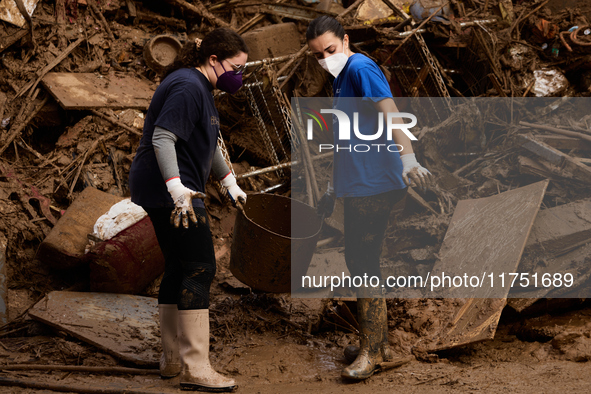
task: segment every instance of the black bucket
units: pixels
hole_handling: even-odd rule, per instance
[[[265,194],[253,194],[248,196],[247,202],[244,206],[244,214],[239,210],[235,222],[231,252],[230,269],[236,278],[255,290],[276,293],[290,292],[292,273],[296,279],[306,274],[320,234],[321,222],[313,207],[288,197]],[[292,215],[298,220],[292,223]]]

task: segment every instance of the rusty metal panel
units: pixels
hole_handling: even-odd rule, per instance
[[[432,275],[437,275],[443,272],[447,275],[471,275],[484,271],[488,273],[516,272],[521,257],[548,184],[547,179],[540,182],[489,197],[471,200],[463,200],[458,203],[439,253],[440,258],[434,266]],[[452,320],[432,346],[431,351],[441,350],[493,338],[510,288],[506,287],[486,290],[482,288],[463,290],[463,294],[479,292],[478,298],[470,298],[458,299],[456,311]],[[494,293],[495,297],[485,298],[487,291]],[[497,297],[504,292],[504,298]]]
[[[64,109],[72,109],[83,110],[100,108],[121,109],[134,109],[147,110],[154,91],[150,85],[132,74],[118,73],[106,75],[100,75],[92,73],[60,73],[56,72],[47,74],[41,81],[45,87]]]
[[[89,343],[125,361],[132,362],[139,365],[157,366],[160,356],[160,337],[157,302],[155,298],[127,295],[103,293],[83,293],[60,291],[52,291],[29,311],[30,316],[57,329],[64,331],[81,340]]]

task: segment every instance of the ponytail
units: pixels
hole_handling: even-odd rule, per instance
[[[227,28],[217,28],[205,36],[202,40],[197,38],[195,41],[185,43],[173,63],[166,68],[163,79],[173,72],[181,68],[187,68],[200,66],[205,64],[211,55],[216,55],[219,62],[231,58],[243,52],[248,54],[248,48],[242,37],[232,30]]]

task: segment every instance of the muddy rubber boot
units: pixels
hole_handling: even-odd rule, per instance
[[[385,299],[381,298],[359,298],[357,302],[360,331],[360,349],[356,359],[353,363],[343,370],[341,376],[348,379],[363,380],[368,378],[374,374],[379,368],[378,364],[385,360],[382,349],[384,345],[384,332],[387,332],[387,312]],[[385,324],[386,330],[383,329]]]
[[[228,392],[233,391],[236,387],[235,381],[218,373],[211,367],[209,359],[209,309],[202,309],[200,310],[187,310],[178,312],[178,330],[179,350],[181,362],[180,384],[182,389],[216,392]]]
[[[382,343],[381,347],[382,355],[384,361],[390,361],[394,359],[394,353],[390,347],[388,337],[388,329],[387,318],[384,324],[383,323]],[[359,354],[360,346],[351,345],[344,348],[344,357],[347,363],[352,364]],[[386,303],[386,300],[382,298],[382,302]],[[387,317],[387,311],[386,314]]]
[[[177,332],[178,309],[176,304],[159,304],[159,314],[162,348],[163,350],[160,361],[160,370],[161,378],[166,379],[172,378],[176,376],[180,373],[181,367],[179,352]]]

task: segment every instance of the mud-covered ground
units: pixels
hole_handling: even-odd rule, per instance
[[[430,393],[465,391],[496,392],[587,392],[591,382],[591,306],[584,300],[542,300],[520,315],[506,306],[494,339],[434,354],[413,353],[413,346],[444,322],[448,300],[389,300],[390,343],[400,356],[417,355],[419,359],[356,384],[342,381],[339,371],[346,366],[341,349],[356,342],[356,334],[334,320],[324,307],[335,300],[293,300],[287,294],[273,295],[253,292],[230,275],[229,262],[235,211],[211,184],[206,202],[212,225],[219,271],[212,287],[211,322],[211,361],[217,370],[235,378],[242,393],[358,392],[363,393],[389,392]],[[2,370],[2,364],[74,365],[109,367],[131,367],[102,350],[28,318],[27,310],[51,290],[87,291],[89,276],[84,269],[57,273],[35,258],[36,249],[53,227],[32,192],[48,198],[50,211],[56,220],[88,185],[119,196],[127,195],[127,173],[138,143],[145,111],[129,110],[108,113],[136,132],[131,133],[87,111],[64,111],[52,97],[0,156],[0,230],[9,241],[6,249],[9,323],[0,329],[0,385],[7,379],[79,387],[78,393],[110,388],[115,392],[178,392],[178,380],[163,381],[156,375],[126,375]],[[424,137],[416,146],[418,159],[438,177],[438,187],[420,195],[431,210],[407,198],[404,214],[396,216],[396,225],[387,230],[387,250],[397,260],[389,262],[404,274],[431,270],[457,200],[485,197],[532,183],[549,175],[527,173],[518,165],[522,153],[512,140],[519,120],[571,127],[589,134],[587,119],[568,105],[561,108],[562,116],[551,114],[544,118],[515,107],[515,113],[489,108],[496,121],[477,127],[474,112],[456,113],[446,128],[423,130]],[[83,31],[97,35],[81,45],[51,71],[66,72],[132,72],[155,87],[160,77],[142,59],[142,47],[152,35],[166,33],[188,38],[201,37],[214,27],[201,17],[170,5],[136,1],[141,15],[132,22],[124,1],[98,2],[116,37],[110,41],[99,18],[81,2],[67,1],[66,24],[56,26],[53,1],[40,1],[34,19],[38,48],[34,51],[26,37],[2,49],[0,74],[2,126],[0,140],[3,145],[13,129],[48,93],[42,88],[37,92],[22,90]],[[540,2],[528,1],[514,3],[518,24],[502,21],[485,31],[491,42],[480,48],[478,67],[489,63],[481,53],[490,48],[503,75],[504,90],[489,85],[477,91],[463,78],[470,48],[435,48],[433,53],[451,73],[456,89],[466,94],[528,96],[529,78],[538,65],[551,65],[563,69],[571,84],[559,94],[589,96],[588,46],[576,46],[571,54],[561,45],[558,57],[550,52],[548,25],[535,28],[540,18],[550,22],[564,32],[574,25],[587,25],[590,18],[588,1],[552,1],[531,15]],[[223,136],[236,174],[275,164],[261,140],[260,121],[249,108],[250,96],[218,97]],[[300,62],[284,90],[304,96],[330,96],[326,75],[310,56]],[[304,175],[296,169],[281,176],[271,173],[238,181],[243,190],[252,192],[283,183],[274,193],[288,195],[305,192]],[[544,209],[589,197],[588,183],[554,173],[542,205]],[[257,14],[247,6],[214,11],[237,29]],[[504,16],[498,1],[464,4],[467,13],[477,17]],[[381,42],[381,33],[363,48],[378,59],[382,50],[392,51],[393,45]],[[506,31],[511,28],[531,50],[513,55]],[[315,161],[321,193],[332,169],[330,160]],[[260,67],[251,77],[264,82],[265,94],[253,98],[269,100],[269,70]],[[321,237],[333,239],[326,247],[342,247],[342,236],[334,229],[325,228]],[[13,385],[0,390],[9,393],[51,392],[40,388],[18,388]],[[562,150],[583,160],[588,152],[582,146]],[[3,23],[1,40],[13,35],[18,29]],[[157,279],[141,295],[156,297],[158,285]],[[88,154],[95,140],[114,133],[114,137],[105,140]],[[269,15],[259,25],[270,25],[281,20]],[[279,124],[282,118],[277,112],[265,122]],[[352,26],[363,23],[351,14],[346,22]],[[295,21],[301,34],[307,24]],[[302,157],[288,157],[281,157],[282,162]],[[352,301],[342,303],[354,309]]]

